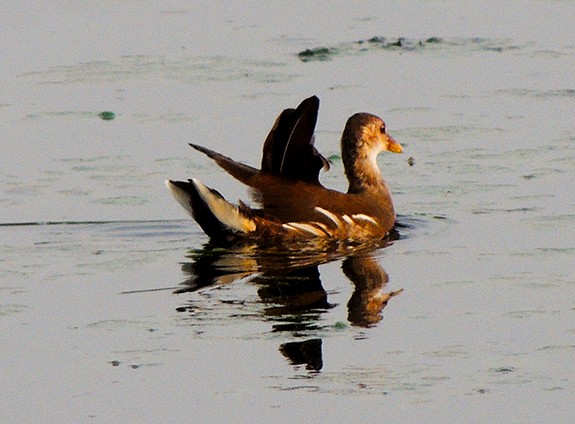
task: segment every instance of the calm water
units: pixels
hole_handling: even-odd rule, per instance
[[[574,418],[575,300],[575,36],[572,30],[575,3],[569,1],[445,2],[414,1],[385,5],[379,3],[315,2],[311,5],[255,4],[234,7],[176,0],[140,2],[7,3],[0,19],[2,58],[0,188],[0,414],[3,422],[351,422],[373,420],[400,422],[572,422]],[[379,163],[392,190],[401,225],[398,239],[386,245],[324,251],[263,251],[254,246],[215,248],[163,188],[164,179],[198,177],[232,200],[248,198],[245,190],[186,144],[192,140],[251,164],[259,164],[262,143],[277,114],[313,93],[321,98],[316,146],[335,163],[321,180],[330,187],[345,189],[346,183],[338,156],[338,139],[347,117],[360,110],[380,114],[404,149],[404,155],[381,155]],[[113,121],[99,118],[103,110],[115,113]]]

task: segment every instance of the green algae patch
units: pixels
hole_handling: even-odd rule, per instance
[[[340,321],[339,321],[335,323],[334,326],[337,329],[344,329],[348,327],[347,323]]]
[[[98,115],[102,120],[109,121],[115,119],[116,116],[114,112],[110,111],[103,111],[98,114]]]

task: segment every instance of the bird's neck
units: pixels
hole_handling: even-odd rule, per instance
[[[349,182],[348,193],[360,193],[368,191],[381,192],[389,193],[389,189],[382,176],[376,161],[378,151],[357,151],[353,152],[342,153],[344,164],[345,172]]]

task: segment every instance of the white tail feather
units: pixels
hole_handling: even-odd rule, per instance
[[[169,180],[165,180],[165,184],[174,198],[178,202],[176,203],[180,204],[191,216],[193,212],[190,202],[189,196],[186,192],[175,185]]]
[[[242,216],[237,206],[228,202],[223,198],[216,195],[211,192],[210,189],[198,180],[192,179],[193,182],[202,198],[216,218],[226,226],[233,230],[246,233],[256,230],[256,225],[252,220]]]
[[[242,214],[237,206],[230,203],[222,197],[215,194],[206,186],[197,179],[190,180],[194,185],[199,195],[207,206],[216,219],[222,223],[226,227],[233,231],[246,233],[254,231],[257,228],[255,222]],[[181,205],[191,214],[194,212],[191,205],[189,195],[183,190],[174,185],[170,181],[166,181],[166,185],[169,189],[176,200]]]

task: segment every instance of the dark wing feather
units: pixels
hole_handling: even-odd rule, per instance
[[[261,167],[262,171],[274,174],[279,174],[282,159],[286,144],[287,144],[287,137],[291,130],[297,118],[295,115],[296,109],[285,109],[277,118],[264,143]]]
[[[262,171],[296,180],[300,180],[319,185],[319,171],[323,168],[329,168],[329,163],[313,146],[314,140],[313,135],[316,125],[319,106],[319,100],[315,95],[301,102],[297,109],[286,109],[279,115],[264,144],[263,155],[261,167]]]

